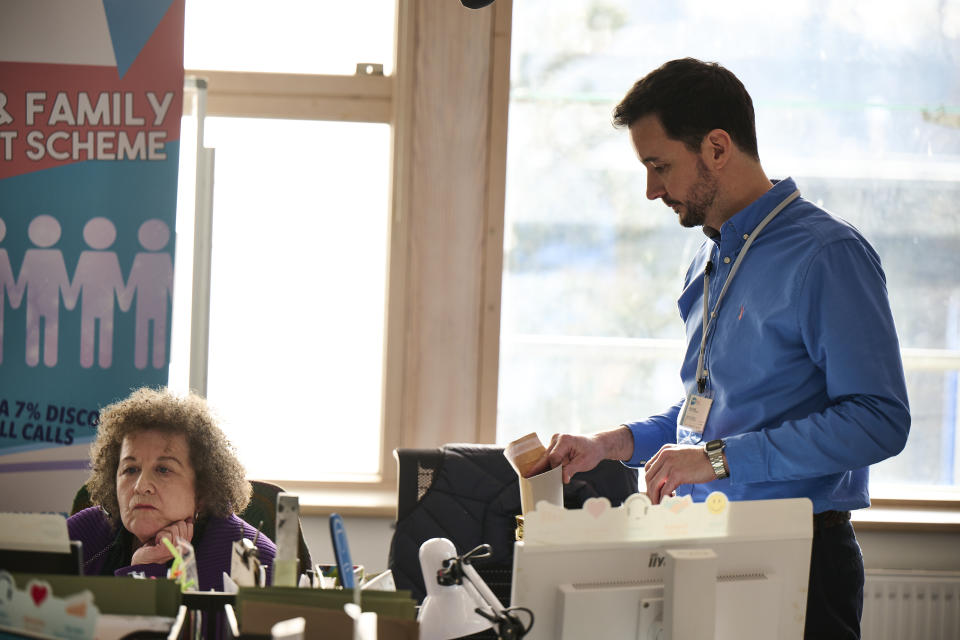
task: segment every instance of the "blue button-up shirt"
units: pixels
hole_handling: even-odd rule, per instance
[[[710,491],[721,490],[732,500],[809,497],[816,512],[868,507],[868,466],[900,452],[906,443],[910,417],[898,341],[887,296],[885,278],[878,255],[856,229],[800,197],[787,206],[756,237],[730,285],[709,328],[706,349],[707,390],[714,398],[702,435],[676,423],[682,400],[664,413],[627,425],[634,435],[634,454],[628,464],[640,465],[666,443],[692,444],[723,438],[731,477],[700,485],[682,485],[676,492],[702,501]],[[702,332],[703,272],[708,259],[714,264],[709,283],[709,307],[713,306],[748,235],[771,210],[797,188],[792,179],[785,179],[722,225],[719,235],[704,241],[690,267],[677,305],[686,327],[687,350],[680,374],[687,394],[697,392],[696,372]]]

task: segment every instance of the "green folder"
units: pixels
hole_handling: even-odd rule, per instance
[[[95,604],[102,614],[165,616],[175,617],[181,600],[179,585],[172,580],[164,579],[147,579],[119,578],[111,576],[79,576],[13,573],[13,577],[18,589],[23,590],[31,579],[41,580],[49,583],[55,595],[60,598],[68,597],[85,590],[92,592]]]
[[[242,612],[244,602],[256,602],[303,606],[343,611],[343,605],[354,601],[353,589],[312,589],[289,587],[270,587],[264,588],[242,587],[236,597],[236,605],[238,612]],[[367,590],[361,592],[361,610],[375,612],[380,616],[406,620],[416,620],[416,601],[412,599],[409,591],[379,591]]]

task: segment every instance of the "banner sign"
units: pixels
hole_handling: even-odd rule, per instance
[[[89,441],[95,436],[99,409],[142,385],[165,385],[168,371],[180,122],[182,113],[184,0],[7,0],[0,8],[0,474],[87,467]]]

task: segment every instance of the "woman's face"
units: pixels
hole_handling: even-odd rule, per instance
[[[196,510],[195,473],[190,461],[188,444],[184,434],[169,434],[153,430],[147,430],[126,436],[122,443],[117,474],[117,491],[121,520],[125,528],[143,542],[151,542],[158,531],[171,523],[194,517]]]

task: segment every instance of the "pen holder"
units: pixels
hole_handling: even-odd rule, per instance
[[[319,563],[315,565],[315,573],[320,583],[321,588],[336,588],[342,586],[339,576],[338,564],[334,563]],[[365,578],[365,570],[364,566],[355,564],[353,567],[355,582],[356,585],[360,586]]]
[[[535,510],[538,503],[544,501],[563,508],[562,466],[558,466],[529,478],[519,477],[519,483],[521,498],[521,510],[524,515]]]

